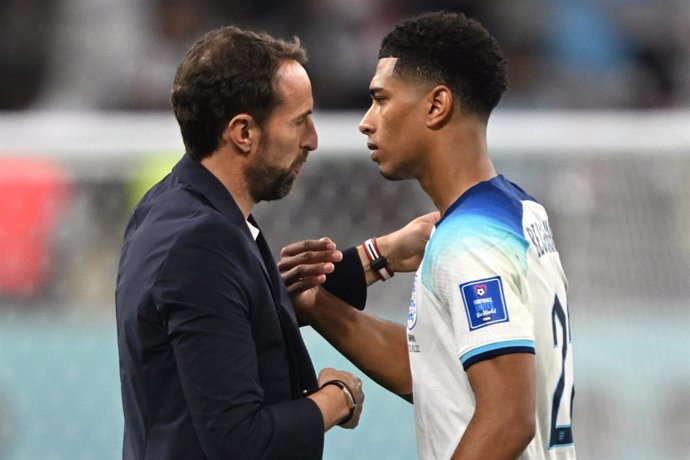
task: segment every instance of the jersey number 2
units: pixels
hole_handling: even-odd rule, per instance
[[[556,296],[552,311],[552,324],[554,348],[561,346],[562,366],[562,371],[554,392],[551,414],[551,425],[549,447],[555,447],[573,444],[572,423],[572,411],[574,392],[573,377],[566,366],[566,359],[570,337],[568,320],[566,313],[557,296]],[[570,389],[570,398],[564,402],[569,405],[568,419],[566,424],[557,425],[557,421],[563,399],[565,387]],[[557,328],[560,326],[562,333],[562,344],[558,344],[558,339]]]

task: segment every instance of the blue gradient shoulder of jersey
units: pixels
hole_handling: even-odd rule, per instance
[[[485,253],[488,258],[493,248],[517,262],[522,272],[527,270],[526,256],[529,244],[523,233],[522,222],[523,213],[522,200],[536,201],[521,189],[499,175],[490,180],[479,183],[466,191],[446,212],[438,224],[425,252],[425,262],[422,269],[422,278],[428,280],[435,262],[459,260],[468,253]]]
[[[490,216],[505,226],[514,229],[520,234],[522,233],[522,201],[538,201],[529,195],[517,185],[505,179],[501,174],[491,179],[477,184],[465,191],[446,211],[437,225],[438,228],[447,220],[457,214],[457,210],[467,211],[474,210],[483,215]]]

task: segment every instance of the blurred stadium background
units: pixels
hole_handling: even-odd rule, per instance
[[[464,11],[482,21],[502,43],[511,62],[510,90],[490,125],[490,145],[500,172],[523,186],[547,206],[569,281],[576,367],[575,436],[580,459],[686,459],[690,457],[690,4],[685,0],[564,0],[482,1],[304,0],[294,2],[195,0],[2,0],[0,10],[0,459],[120,459],[122,423],[113,305],[113,289],[123,230],[134,204],[148,186],[167,172],[184,151],[168,103],[169,87],[177,65],[187,47],[204,31],[227,22],[257,28],[282,36],[300,35],[310,52],[320,143],[290,196],[278,203],[259,204],[255,213],[275,251],[297,239],[330,235],[343,247],[396,228],[433,207],[415,183],[383,181],[370,161],[356,123],[368,104],[367,84],[374,67],[379,40],[399,19],[420,11],[441,8]],[[353,432],[334,430],[327,435],[325,459],[416,459],[412,407],[366,380],[367,406],[360,427]],[[401,275],[370,290],[369,311],[404,322],[412,277]],[[304,331],[317,366],[352,367],[311,330]]]

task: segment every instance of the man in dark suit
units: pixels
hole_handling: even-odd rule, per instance
[[[125,427],[123,454],[124,459],[321,459],[325,432],[336,424],[353,429],[358,423],[364,397],[359,378],[349,373],[325,368],[317,378],[299,331],[298,320],[268,246],[250,212],[259,201],[285,197],[310,152],[317,148],[317,136],[311,116],[313,105],[310,82],[304,67],[306,56],[298,41],[288,42],[230,27],[211,32],[191,48],[178,69],[171,96],[187,152],[171,173],[149,191],[138,206],[126,230],[116,289],[117,327]],[[302,273],[309,283],[322,283],[337,263],[338,269],[329,279],[329,290],[363,308],[367,283],[373,279],[356,250],[338,252],[330,239],[312,243],[322,257]],[[421,251],[431,225],[400,229],[396,238],[381,241],[391,262]]]

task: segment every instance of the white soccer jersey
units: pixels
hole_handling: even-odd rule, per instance
[[[465,371],[473,363],[502,354],[520,352],[535,353],[537,378],[536,435],[520,459],[575,459],[571,424],[573,394],[572,349],[566,295],[567,283],[553,239],[545,209],[522,190],[500,176],[470,188],[447,211],[437,226],[427,246],[423,261],[417,273],[409,309],[407,331],[413,386],[418,450],[420,459],[450,459],[474,413],[475,399]]]

